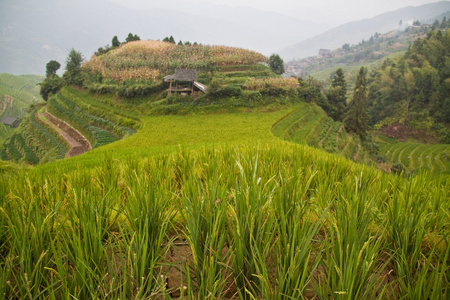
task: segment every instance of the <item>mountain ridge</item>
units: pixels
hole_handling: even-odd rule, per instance
[[[317,55],[320,49],[334,49],[340,47],[346,43],[354,44],[359,42],[363,39],[367,39],[377,32],[382,33],[397,29],[400,21],[405,22],[412,20],[427,21],[447,11],[450,11],[450,1],[441,1],[433,3],[417,6],[410,6],[378,15],[372,18],[365,19],[358,21],[352,21],[336,27],[314,37],[310,38],[286,48],[282,49],[277,52],[285,61],[304,58],[309,56],[313,56]]]
[[[256,9],[242,8],[236,11],[236,18],[226,18],[234,13],[232,7],[222,14],[214,13],[215,7],[202,7],[204,14],[196,14],[176,9],[156,8],[143,10],[127,8],[106,0],[88,1],[84,0],[73,3],[69,1],[23,1],[19,2],[7,0],[1,3],[0,16],[0,51],[4,54],[0,58],[0,72],[15,74],[44,74],[45,64],[50,60],[56,60],[63,64],[67,54],[72,47],[76,47],[87,59],[100,47],[111,42],[112,37],[117,35],[122,42],[130,32],[138,35],[143,39],[162,39],[167,36],[173,35],[177,41],[181,40],[206,44],[219,44],[255,50],[266,55],[273,53],[280,45],[290,45],[293,36],[302,39],[312,36],[329,28],[314,23]],[[298,28],[309,28],[300,32]],[[271,42],[267,43],[268,38]]]

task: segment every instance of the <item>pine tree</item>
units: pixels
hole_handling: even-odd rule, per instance
[[[347,86],[342,68],[338,68],[336,72],[331,84],[331,88],[327,91],[327,97],[330,108],[330,114],[332,118],[336,121],[342,121],[344,117],[347,107],[346,99],[347,90]]]
[[[361,67],[358,74],[355,85],[354,92],[352,100],[349,104],[347,113],[345,119],[346,129],[360,136],[361,139],[364,139],[366,135],[366,131],[368,130],[368,122],[369,118],[367,106],[367,97],[366,82],[365,71],[364,67]]]
[[[79,52],[72,48],[69,53],[68,57],[66,59],[66,65],[65,70],[66,68],[65,74],[64,72],[63,77],[67,84],[70,84],[81,85],[84,79],[82,74],[81,65],[84,60],[84,59],[83,55]]]
[[[119,41],[117,36],[114,36],[112,40],[112,47],[119,47],[120,45],[120,41]]]

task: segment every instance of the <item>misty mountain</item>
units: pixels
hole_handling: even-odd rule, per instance
[[[0,7],[0,73],[23,74],[44,74],[46,62],[57,59],[63,66],[66,57],[71,48],[81,51],[87,59],[100,47],[110,44],[113,36],[117,35],[120,41],[124,41],[128,33],[138,34],[142,39],[162,39],[167,36],[173,35],[175,39],[206,44],[221,44],[255,50],[267,55],[282,47],[292,44],[292,40],[302,40],[329,29],[326,25],[320,25],[275,13],[244,7],[230,7],[207,4],[189,9],[184,7],[140,9],[127,8],[106,0],[81,0],[77,1],[63,0],[2,0]]]
[[[304,58],[310,56],[317,56],[320,49],[333,49],[341,47],[344,43],[357,44],[364,39],[367,40],[377,32],[384,33],[392,30],[399,29],[400,20],[402,23],[401,30],[408,21],[411,25],[413,20],[418,20],[422,22],[431,22],[436,17],[450,10],[450,1],[442,1],[415,7],[411,6],[394,11],[381,14],[373,18],[356,21],[347,23],[327,31],[314,37],[305,40],[299,43],[276,52],[286,61]]]

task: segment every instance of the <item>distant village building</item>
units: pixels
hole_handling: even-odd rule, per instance
[[[176,69],[174,74],[170,75],[164,77],[164,81],[171,83],[168,90],[169,96],[174,92],[178,92],[183,94],[191,93],[191,95],[194,95],[200,91],[206,94],[207,87],[197,81],[197,71],[194,69]]]
[[[19,119],[15,117],[10,117],[6,116],[2,118],[1,117],[0,123],[3,123],[5,125],[10,126],[14,128],[16,128],[20,125],[20,121]]]
[[[332,55],[331,50],[327,49],[320,49],[319,52],[319,57],[324,58],[324,57],[328,58],[333,56]]]

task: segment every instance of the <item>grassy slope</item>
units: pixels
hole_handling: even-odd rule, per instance
[[[412,296],[435,299],[447,294],[448,223],[445,219],[448,214],[450,177],[421,175],[411,179],[391,175],[305,145],[299,145],[277,138],[271,131],[278,121],[298,111],[298,107],[266,112],[161,116],[139,116],[143,126],[136,134],[73,158],[61,160],[22,171],[3,165],[1,176],[8,176],[8,180],[0,180],[0,227],[7,229],[0,232],[0,258],[9,264],[0,264],[0,292],[9,297],[43,297],[106,298],[153,298],[157,295],[170,296],[179,286],[182,275],[175,269],[188,270],[182,279],[191,298],[226,298],[229,289],[236,299],[244,299],[247,292],[257,299],[272,299],[284,294],[298,300],[301,296],[325,298],[336,291],[345,291],[339,299],[373,299],[376,292],[388,299]],[[311,129],[319,124],[310,124]]]
[[[81,156],[63,160],[45,165],[39,168],[50,170],[54,167],[68,169],[75,167],[80,164],[91,166],[98,165],[105,157],[116,159],[145,157],[177,151],[181,148],[186,149],[194,149],[217,145],[233,145],[247,142],[260,143],[269,143],[279,140],[270,133],[271,126],[292,109],[284,109],[278,111],[266,113],[245,113],[198,115],[174,116],[143,116],[141,120],[144,126],[137,133],[127,138],[93,150]]]
[[[346,291],[340,299],[373,299],[378,292],[386,299],[413,296],[437,299],[447,296],[449,280],[445,263],[448,253],[448,222],[444,219],[449,210],[449,176],[436,180],[426,175],[406,180],[313,148],[279,140],[269,132],[273,123],[291,110],[284,110],[268,113],[143,117],[143,129],[131,137],[94,150],[81,156],[36,167],[0,183],[0,206],[6,218],[0,220],[6,229],[0,237],[8,265],[0,265],[0,289],[5,295],[21,297],[54,294],[58,298],[69,294],[76,298],[153,298],[157,295],[170,296],[178,286],[181,274],[167,268],[186,270],[183,280],[187,293],[193,298],[227,299],[229,289],[236,299],[245,299],[244,294],[251,293],[255,299],[274,299],[282,293],[298,300],[301,296],[325,298],[334,291]],[[34,274],[28,286],[27,274]]]
[[[384,155],[393,163],[400,163],[405,167],[406,171],[415,173],[421,170],[427,170],[436,173],[450,174],[450,145],[446,144],[424,144],[413,141],[409,142],[399,142],[393,139],[382,137],[378,137],[377,140],[380,146],[380,152]]]
[[[18,76],[2,73],[4,74],[0,74],[0,101],[3,101],[4,95],[12,96],[13,100],[13,107],[8,106],[6,109],[0,110],[0,119],[4,116],[8,116],[20,118],[23,118],[26,114],[30,105],[36,100],[33,99],[42,100],[41,96],[39,94],[39,86],[36,85],[43,80],[43,76],[33,75],[28,75]],[[4,127],[3,124],[0,124],[0,146],[4,140],[12,134],[13,129]]]
[[[360,143],[358,138],[347,133],[341,122],[335,122],[329,117],[325,113],[320,107],[312,103],[302,103],[295,108],[291,113],[286,115],[275,123],[272,128],[272,133],[277,136],[285,140],[300,144],[307,145],[326,150],[328,152],[344,156],[345,158],[352,159],[358,162],[363,162],[370,163],[370,156],[360,147]]]

